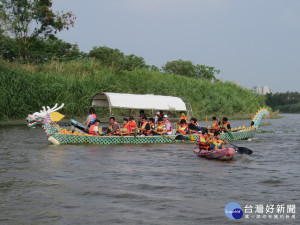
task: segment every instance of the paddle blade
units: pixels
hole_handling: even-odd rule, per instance
[[[190,138],[186,136],[180,134],[181,135],[177,135],[175,138],[175,140],[190,140]]]
[[[192,134],[191,132],[191,142],[195,142],[195,139],[193,135]]]
[[[247,148],[243,147],[238,147],[238,152],[242,154],[245,154],[250,155],[254,152],[253,151]]]
[[[52,112],[51,114],[50,112],[51,120],[54,122],[60,121],[62,118],[66,117],[65,116],[57,112]]]

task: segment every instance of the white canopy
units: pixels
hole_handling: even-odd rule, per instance
[[[178,97],[169,96],[153,95],[149,94],[145,95],[129,94],[114,93],[104,92],[102,93],[98,93],[93,97],[92,102],[92,106],[99,107],[103,107],[114,108],[137,109],[152,110],[175,111],[187,111],[186,106],[182,99]]]

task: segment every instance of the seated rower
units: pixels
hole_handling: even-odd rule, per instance
[[[106,130],[105,132],[107,136],[116,135],[118,135],[120,131],[120,125],[116,122],[114,117],[110,117],[109,126]]]
[[[131,132],[131,130],[130,126],[128,122],[128,119],[126,118],[123,119],[123,124],[122,128],[120,132],[121,136],[129,136]]]
[[[158,124],[155,130],[152,131],[157,135],[162,135],[166,134],[167,130],[165,127],[164,122],[163,124],[163,120],[162,118],[158,118]]]
[[[182,119],[179,124],[179,125],[178,129],[176,133],[178,134],[182,134],[183,135],[188,133],[188,127],[186,123],[186,120],[184,119]]]
[[[147,120],[147,118],[148,117],[144,116],[142,118],[142,124],[140,130],[140,134],[142,135],[146,135],[146,136],[150,135],[150,125]]]
[[[221,140],[220,137],[220,133],[221,132],[218,131],[214,132],[214,137],[212,138],[213,142],[213,144],[216,146],[215,150],[224,149],[226,144],[227,144],[227,141]]]
[[[89,109],[89,114],[90,112],[89,116],[88,116],[86,121],[81,124],[85,125],[86,124],[85,130],[87,131],[89,130],[88,128],[95,123],[96,119],[95,109],[92,107]]]
[[[172,135],[172,125],[170,121],[169,122],[168,117],[169,116],[165,115],[163,117],[164,124],[166,128],[167,132],[165,133],[168,135]]]
[[[222,131],[231,130],[231,127],[227,117],[224,117],[222,121],[219,122],[220,128],[221,133]]]
[[[130,129],[131,131],[130,130],[131,135],[134,135],[136,131],[137,127],[136,123],[133,116],[130,116],[129,119],[128,123],[130,127]]]
[[[219,126],[216,116],[213,116],[212,119],[212,123],[210,131],[212,133],[214,133],[219,130]]]
[[[212,146],[211,143],[210,137],[208,133],[208,130],[207,129],[203,129],[201,134],[199,134],[199,139],[197,141],[197,145],[198,145],[200,150],[209,150],[214,149],[215,146]]]
[[[195,118],[191,118],[189,125],[188,123],[188,128],[191,134],[192,133],[199,133],[200,130],[201,132],[201,127],[200,129],[198,122],[197,124],[197,119]]]
[[[99,130],[100,120],[96,119],[93,125],[90,126],[89,131],[89,135],[99,136],[100,134]]]

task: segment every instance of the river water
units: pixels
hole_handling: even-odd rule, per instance
[[[250,141],[238,141],[233,143],[251,149],[254,153],[250,155],[237,154],[235,160],[227,162],[203,159],[193,154],[194,144],[105,145],[68,145],[54,146],[49,144],[41,128],[29,129],[24,125],[0,126],[0,224],[132,224],[231,224],[235,223],[246,224],[299,224],[300,190],[299,136],[300,114],[285,114],[283,119],[270,120],[262,120],[262,124],[271,123],[267,126],[262,126],[259,130],[276,132],[259,133]],[[241,220],[230,220],[225,214],[225,206],[230,202],[237,202],[245,213]],[[232,126],[249,125],[250,121],[231,121]],[[274,211],[266,214],[266,208],[274,204]],[[254,213],[262,206],[264,211]],[[253,211],[249,212],[251,206]],[[247,212],[249,217],[245,218]]]

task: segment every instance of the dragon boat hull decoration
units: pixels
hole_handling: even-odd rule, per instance
[[[45,107],[39,112],[33,114],[29,114],[26,119],[29,127],[33,128],[40,125],[44,130],[47,135],[48,139],[51,143],[56,145],[61,144],[80,144],[84,143],[89,144],[135,144],[158,143],[177,143],[184,142],[189,143],[193,142],[199,138],[199,134],[194,134],[184,135],[185,138],[181,139],[177,139],[178,135],[166,135],[158,136],[160,135],[146,136],[95,136],[89,135],[77,129],[71,128],[70,130],[70,125],[60,123],[56,123],[64,116],[56,111],[62,108],[65,105],[63,104],[58,108],[57,104],[52,108],[47,106],[47,110]],[[265,108],[261,108],[255,115],[252,119],[252,125],[249,127],[244,127],[240,129],[236,129],[231,131],[231,136],[227,133],[221,133],[221,139],[229,141],[236,140],[243,140],[255,137],[259,124],[262,118],[268,116],[268,110]]]

